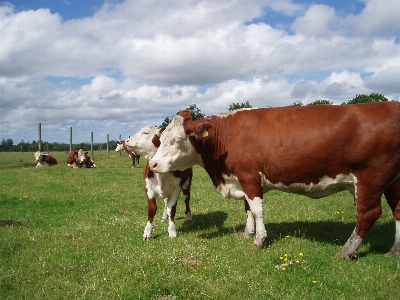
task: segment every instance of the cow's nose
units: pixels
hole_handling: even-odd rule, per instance
[[[151,161],[149,162],[149,166],[152,171],[156,171],[157,167],[157,162]]]

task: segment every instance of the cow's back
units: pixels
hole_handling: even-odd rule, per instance
[[[362,168],[375,159],[380,160],[388,158],[400,161],[400,108],[398,102],[387,102],[358,105],[345,105],[341,106],[327,105],[319,105],[303,107],[266,108],[262,109],[244,110],[222,116],[218,115],[210,118],[210,122],[213,126],[209,129],[201,150],[202,160],[215,186],[225,181],[222,175],[243,174],[250,180],[259,181],[259,173],[263,174],[269,182],[276,184],[280,183],[287,185],[295,183],[314,184],[319,182],[322,177],[327,176],[334,179],[337,174],[347,174]],[[397,169],[400,163],[391,165]]]

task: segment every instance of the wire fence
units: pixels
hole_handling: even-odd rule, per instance
[[[116,146],[116,141],[121,139],[121,134],[110,141],[109,134],[101,134],[104,141],[95,143],[94,140],[95,136],[93,131],[84,133],[78,131],[78,136],[75,140],[79,138],[80,142],[74,142],[74,135],[75,135],[73,127],[55,128],[42,128],[42,124],[38,123],[37,127],[18,126],[11,129],[4,127],[0,129],[0,133],[3,137],[0,146],[0,151],[5,152],[33,152],[40,151],[44,152],[59,151],[69,152],[73,149],[83,149],[87,151],[91,151],[92,155],[94,150],[107,151],[108,156],[110,149],[114,150]]]

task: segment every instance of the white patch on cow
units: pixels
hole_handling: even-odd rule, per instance
[[[117,143],[117,147],[115,149],[116,152],[124,151],[124,145],[121,143]]]
[[[162,221],[164,221],[168,220],[168,216],[167,209],[168,198],[166,198],[163,200],[164,204],[163,214],[162,217]]]
[[[169,237],[172,238],[176,238],[177,236],[176,228],[175,224],[176,223],[170,220],[169,221],[169,225],[168,229]]]
[[[39,151],[36,152],[32,154],[35,156],[35,160],[38,162],[36,166],[36,168],[41,167],[45,167],[50,165],[47,162],[43,161],[43,156],[46,155]]]
[[[150,160],[155,154],[157,150],[152,141],[155,134],[158,134],[160,130],[157,126],[150,124],[144,127],[137,132],[134,136],[132,136],[125,141],[125,145],[128,150],[132,151],[136,154],[143,156],[146,160]]]
[[[192,220],[192,215],[190,210],[189,212],[185,214],[185,219],[187,222],[191,222]]]
[[[355,229],[341,250],[336,255],[336,257],[345,258],[357,258],[358,256],[357,251],[358,247],[362,244],[363,239],[356,234]]]
[[[216,187],[216,191],[224,197],[226,198],[245,199],[245,195],[239,182],[236,176],[232,174],[229,176],[222,174],[222,176],[225,181],[225,183],[221,183]]]
[[[146,226],[145,227],[143,236],[143,240],[147,240],[151,238],[152,231],[153,227],[151,223],[148,221]]]
[[[264,175],[260,173],[261,175],[264,194],[265,193],[270,190],[276,189],[281,191],[303,195],[312,198],[319,198],[323,197],[339,192],[343,190],[347,190],[351,192],[356,197],[356,186],[357,180],[355,176],[351,173],[347,174],[338,174],[335,178],[331,178],[327,176],[320,178],[317,184],[310,183],[310,184],[299,183],[295,183],[288,185],[286,185],[280,182],[274,184],[269,181]]]
[[[395,223],[395,244],[396,244],[400,245],[400,220],[396,220]]]
[[[158,197],[165,198],[169,199],[174,197],[177,199],[179,195],[180,191],[179,183],[180,179],[175,177],[174,177],[172,173],[160,174],[155,173],[154,177],[145,179],[145,183],[147,190],[147,194],[150,199]]]
[[[158,149],[154,156],[150,159],[149,164],[150,167],[153,171],[161,173],[178,170],[185,170],[196,165],[204,166],[201,156],[194,148],[190,142],[189,137],[184,131],[183,123],[184,119],[180,116],[175,116],[171,122],[164,131],[160,138],[161,145]]]
[[[264,223],[263,210],[263,199],[258,197],[253,198],[255,199],[247,199],[248,202],[250,207],[251,212],[255,220],[256,231],[256,235],[254,243],[254,247],[260,248],[264,246],[264,243],[267,237],[267,234]]]
[[[246,226],[244,232],[244,236],[247,238],[253,235],[254,235],[255,231],[255,224],[253,216],[250,209],[246,212],[247,214],[247,219]]]

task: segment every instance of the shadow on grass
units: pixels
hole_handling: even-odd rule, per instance
[[[322,243],[334,245],[343,246],[355,228],[355,224],[331,221],[294,221],[296,222],[267,223],[266,227],[268,235],[267,242],[267,246],[277,241],[286,238],[287,236],[301,238]],[[211,239],[225,235],[244,231],[246,219],[245,214],[243,217],[243,224],[232,227],[223,226],[229,214],[219,211],[209,213],[194,215],[193,222],[185,223],[180,230],[182,232],[192,232],[199,231],[199,238]],[[368,234],[362,245],[369,244],[369,248],[368,252],[385,253],[390,249],[394,242],[395,228],[394,222],[386,222],[382,223],[376,223]],[[360,256],[365,255],[361,251]]]

